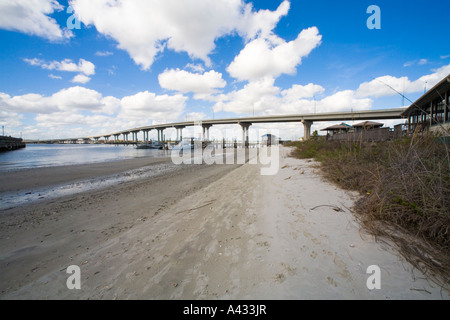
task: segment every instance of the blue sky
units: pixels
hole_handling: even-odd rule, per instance
[[[139,126],[176,121],[263,115],[380,109],[401,107],[403,99],[381,82],[387,83],[413,100],[450,73],[450,44],[448,40],[448,23],[449,1],[307,1],[175,0],[158,1],[142,0],[74,0],[69,2],[52,0],[0,0],[0,124],[5,126],[6,134],[31,139],[57,138],[104,134]],[[268,125],[269,129],[279,129],[282,138],[297,139],[303,136],[301,124],[281,125]],[[381,29],[369,29],[367,7],[377,5],[381,11]],[[80,28],[70,29],[70,22],[76,22],[68,11],[69,4],[79,18]],[[316,123],[312,130],[324,128],[327,123]]]

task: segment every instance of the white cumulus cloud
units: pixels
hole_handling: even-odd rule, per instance
[[[0,106],[5,110],[12,112],[26,113],[47,114],[64,111],[77,112],[83,110],[99,113],[113,114],[118,108],[121,101],[113,97],[104,97],[97,91],[82,87],[76,86],[61,90],[49,96],[45,96],[38,94],[31,93],[13,97],[4,93],[0,93]]]
[[[61,76],[57,76],[52,74],[49,74],[49,77],[52,79],[56,79],[60,80],[63,78]]]
[[[429,89],[439,82],[441,80],[450,74],[450,64],[432,71],[433,73],[423,76],[418,79],[413,81],[406,77],[396,77],[388,75],[377,78],[369,82],[365,82],[360,85],[357,91],[357,95],[360,97],[373,97],[377,98],[387,96],[392,96],[398,94],[395,90],[401,93],[414,93],[423,91],[426,86]]]
[[[8,30],[16,31],[27,34],[42,37],[51,41],[55,41],[67,39],[73,36],[72,32],[66,28],[62,29],[58,24],[55,19],[49,17],[53,12],[63,10],[63,7],[55,0],[0,0],[0,28]]]
[[[78,74],[80,75],[76,75],[71,81],[73,83],[80,83],[85,84],[91,80],[91,78],[82,74]]]
[[[297,66],[301,64],[303,58],[309,55],[312,50],[321,44],[321,36],[316,26],[302,31],[295,40],[288,42],[275,36],[268,38],[258,38],[248,43],[242,51],[236,56],[234,60],[227,69],[230,75],[235,78],[242,81],[259,79],[265,77],[277,77],[282,74],[295,74]]]
[[[309,84],[304,86],[295,84],[290,88],[283,91],[282,90],[282,95],[284,96],[286,100],[296,100],[308,98],[314,98],[315,95],[319,95],[323,93],[325,90],[322,86],[311,83]]]
[[[215,40],[225,35],[237,33],[247,39],[251,39],[258,35],[269,35],[281,17],[287,14],[289,7],[289,1],[283,2],[276,11],[263,10],[255,12],[252,5],[247,3],[243,0],[186,0],[181,3],[177,0],[112,0],[73,0],[69,2],[85,25],[93,25],[102,34],[116,40],[120,49],[126,50],[134,61],[144,69],[148,70],[154,62],[156,56],[167,48],[179,52],[186,52],[190,57],[203,60],[207,66],[211,65],[209,55],[215,48]]]
[[[115,131],[156,123],[177,121],[184,111],[187,98],[180,94],[174,95],[159,95],[146,91],[127,96],[121,99],[111,96],[104,96],[97,91],[78,86],[63,89],[48,96],[31,93],[18,96],[13,96],[0,92],[0,114],[2,118],[8,121],[9,128],[18,132],[22,131],[34,138],[56,137],[60,138],[84,136],[99,134],[105,134]],[[35,114],[35,122],[34,129],[20,127],[24,113]],[[202,116],[198,112],[197,117]],[[14,117],[15,121],[9,120]]]
[[[272,31],[276,26],[281,18],[287,15],[290,8],[290,4],[289,1],[283,1],[275,11],[267,10],[261,10],[257,12],[253,12],[251,6],[246,6],[242,19],[240,19],[240,25],[238,28],[243,34],[246,39],[263,38],[268,38],[272,36]]]
[[[121,112],[119,113],[119,117],[123,117],[127,119],[137,119],[141,120],[143,119],[147,121],[148,124],[151,120],[168,122],[177,120],[184,110],[187,99],[188,98],[180,94],[171,96],[169,95],[156,95],[155,93],[144,91],[131,96],[128,96],[121,99]]]
[[[97,56],[104,57],[113,55],[113,53],[109,51],[98,51],[94,54]]]
[[[360,110],[367,110],[372,107],[373,101],[368,98],[361,98],[357,96],[355,91],[350,90],[340,91],[321,99],[316,99],[314,95],[322,95],[326,90],[322,87],[312,83],[305,85],[293,85],[290,89],[282,90],[274,84],[274,78],[267,77],[262,79],[251,81],[242,88],[220,96],[221,100],[214,105],[214,112],[226,111],[239,114],[260,115],[301,114],[305,114],[341,111]]]
[[[162,88],[181,92],[183,93],[192,92],[196,94],[212,94],[218,89],[226,87],[226,81],[222,79],[222,74],[212,70],[204,73],[192,73],[184,70],[176,69],[169,69],[171,70],[166,70],[158,76],[159,83]]]
[[[78,64],[73,62],[71,59],[65,59],[61,61],[53,61],[47,62],[47,61],[35,58],[31,59],[25,58],[24,61],[33,66],[39,66],[43,69],[50,70],[73,72],[81,73],[88,76],[95,74],[95,65],[91,62],[84,59],[79,59]]]
[[[241,89],[230,92],[222,96],[222,101],[220,101],[214,105],[214,111],[217,112],[223,111],[232,112],[240,114],[253,114],[255,111],[255,115],[268,109],[274,106],[274,103],[277,103],[276,98],[280,91],[280,88],[274,86],[274,79],[269,77],[268,77],[250,82]]]

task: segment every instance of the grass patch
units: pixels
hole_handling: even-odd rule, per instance
[[[295,148],[291,155],[298,158],[313,158],[321,163],[321,168],[325,177],[345,189],[358,191],[361,195],[353,209],[364,227],[379,239],[390,239],[397,245],[401,254],[418,269],[438,281],[440,285],[449,288],[450,261],[450,162],[449,145],[432,136],[377,143],[328,142],[323,139],[312,139],[308,141],[291,143]]]

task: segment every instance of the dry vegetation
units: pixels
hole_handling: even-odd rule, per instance
[[[313,158],[319,161],[325,177],[346,189],[360,191],[361,197],[355,204],[354,211],[365,228],[380,240],[389,239],[397,246],[403,256],[416,267],[445,287],[449,289],[450,259],[450,160],[449,145],[442,140],[432,136],[423,136],[401,140],[379,143],[327,142],[322,139],[314,139],[304,142],[292,143],[296,148],[291,155],[301,158]]]

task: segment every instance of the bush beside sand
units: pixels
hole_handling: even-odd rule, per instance
[[[450,159],[449,146],[443,140],[433,136],[417,137],[379,143],[357,142],[331,142],[319,137],[308,141],[291,143],[295,148],[291,155],[300,158],[313,158],[320,162],[322,171],[325,177],[345,189],[358,191],[361,195],[353,209],[364,227],[381,240],[390,239],[397,245],[401,254],[418,269],[438,281],[440,285],[448,288],[450,269],[450,236],[449,232],[450,220]]]

